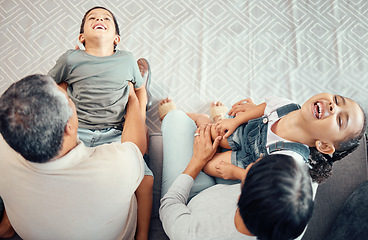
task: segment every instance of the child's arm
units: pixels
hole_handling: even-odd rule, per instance
[[[266,105],[266,103],[263,103],[256,106],[245,112],[242,112],[238,113],[236,117],[234,118],[225,119],[221,120],[216,123],[216,131],[217,129],[219,135],[221,135],[225,138],[229,137],[235,130],[238,127],[242,124],[247,123],[249,120],[257,118],[263,116]]]

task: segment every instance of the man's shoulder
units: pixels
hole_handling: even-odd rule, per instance
[[[118,142],[112,142],[112,143],[100,145],[100,146],[95,147],[95,151],[100,152],[105,152],[109,154],[138,154],[139,156],[140,151],[138,147],[132,142],[126,142],[122,143]]]

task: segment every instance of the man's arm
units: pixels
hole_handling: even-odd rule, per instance
[[[146,89],[144,84],[140,87],[135,89],[136,94],[139,101],[140,109],[143,120],[147,119],[146,118],[146,114],[147,96]]]
[[[14,229],[12,227],[7,215],[6,210],[4,210],[3,218],[1,219],[0,226],[0,238],[8,238],[12,237],[15,233]]]
[[[135,143],[143,154],[145,153],[147,148],[146,130],[145,124],[142,118],[140,110],[139,101],[135,93],[134,89],[133,84],[129,82],[129,95],[126,113],[125,118],[125,122],[121,138],[121,143],[129,141]]]
[[[58,85],[66,91],[67,91],[68,84],[64,81],[58,84]]]
[[[186,204],[189,196],[189,194],[195,179],[204,166],[214,155],[218,146],[221,137],[216,138],[213,144],[211,143],[210,125],[207,125],[199,128],[196,132],[200,135],[195,137],[193,148],[193,155],[187,167],[184,171],[175,181],[161,200],[160,213],[160,218],[163,224],[165,231],[170,238],[175,239],[188,239],[190,223],[191,213]]]

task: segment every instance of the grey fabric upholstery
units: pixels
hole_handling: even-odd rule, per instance
[[[368,180],[359,186],[350,196],[345,203],[332,227],[330,232],[325,240],[334,240],[357,239],[367,239],[368,233]]]
[[[367,146],[366,148],[365,137],[361,142],[360,146],[352,153],[340,161],[335,163],[333,167],[333,174],[325,183],[318,187],[315,203],[315,209],[312,218],[309,223],[306,233],[302,239],[305,240],[323,240],[329,232],[340,210],[351,193],[362,183],[368,180],[367,163]]]
[[[149,239],[158,240],[164,240],[168,238],[164,232],[162,226],[161,222],[159,218],[159,207],[161,195],[162,166],[163,153],[162,144],[162,138],[161,134],[154,134],[150,136],[149,151],[149,162],[147,164],[154,174],[153,197],[153,203],[151,219],[150,228]]]

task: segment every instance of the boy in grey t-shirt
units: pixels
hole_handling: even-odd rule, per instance
[[[129,93],[128,82],[132,82],[139,101],[142,118],[146,120],[147,93],[140,69],[146,69],[149,75],[149,65],[145,59],[138,60],[139,67],[132,54],[128,51],[116,50],[116,46],[120,42],[119,29],[115,16],[108,9],[101,7],[94,7],[86,12],[81,23],[79,41],[85,46],[85,50],[68,50],[58,59],[56,65],[47,73],[61,86],[65,89],[76,106],[79,124],[78,135],[80,140],[90,147],[113,142],[120,142]],[[144,178],[141,185],[144,186],[136,192],[139,207],[138,216],[137,238],[147,239],[152,202],[153,174],[146,165]],[[138,192],[142,188],[144,196],[140,198]]]

